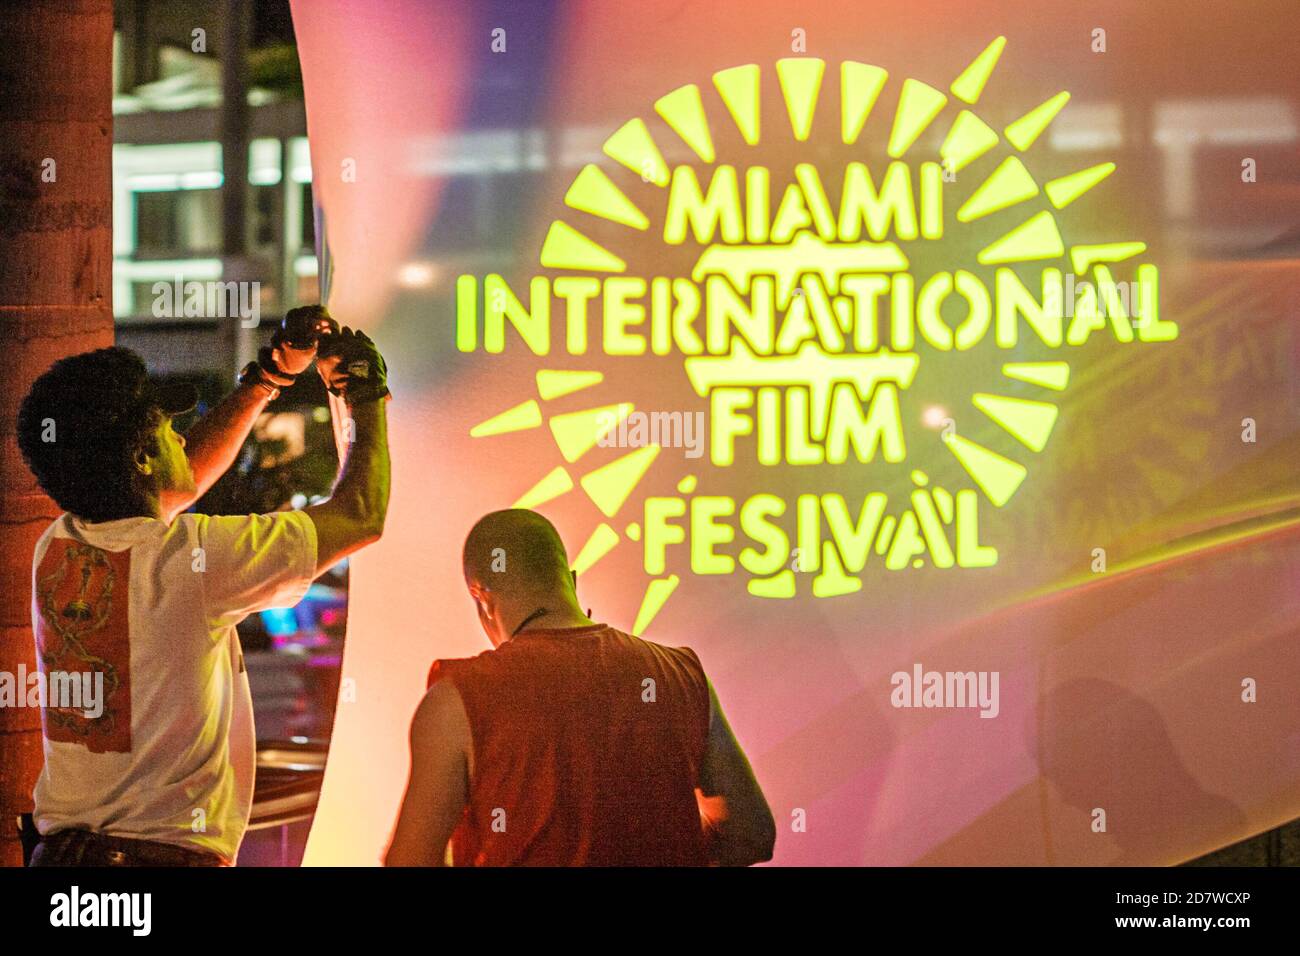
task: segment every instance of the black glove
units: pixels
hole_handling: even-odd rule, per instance
[[[342,396],[349,405],[378,400],[389,396],[386,377],[386,365],[372,340],[362,332],[343,327],[341,332],[321,337],[316,357],[317,370],[330,394]]]

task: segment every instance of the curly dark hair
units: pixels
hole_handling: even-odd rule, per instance
[[[34,382],[17,415],[17,438],[23,457],[43,490],[63,509],[91,523],[147,514],[147,501],[133,461],[139,450],[157,454],[155,432],[165,414],[153,397],[144,361],[128,348],[112,347],[60,359]]]

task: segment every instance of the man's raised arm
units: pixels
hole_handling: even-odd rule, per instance
[[[325,571],[347,555],[377,540],[382,534],[389,500],[390,474],[386,412],[388,396],[385,363],[373,343],[364,333],[346,330],[322,340],[316,366],[331,393],[343,397],[347,404],[349,419],[344,424],[346,452],[339,479],[329,500],[306,509],[315,524],[317,535],[317,575]]]
[[[195,478],[195,491],[188,493],[164,492],[162,504],[164,515],[169,520],[192,505],[231,467],[258,417],[280,390],[293,384],[297,377],[309,367],[316,353],[318,336],[333,330],[334,324],[320,305],[291,309],[273,336],[270,344],[261,350],[256,361],[251,363],[240,373],[239,385],[184,435],[186,452]]]

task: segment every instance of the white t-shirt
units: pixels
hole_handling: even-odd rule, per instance
[[[213,851],[233,864],[248,821],[252,801],[255,754],[251,699],[234,625],[253,611],[298,603],[314,578],[317,555],[316,528],[307,513],[290,511],[264,515],[230,516],[180,515],[170,525],[148,516],[89,524],[66,514],[56,520],[37,543],[33,561],[33,623],[41,671],[88,674],[86,688],[102,679],[102,699],[92,710],[63,706],[73,697],[50,698],[43,712],[45,766],[34,792],[36,824],[42,835],[73,827]]]

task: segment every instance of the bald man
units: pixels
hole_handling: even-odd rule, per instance
[[[693,650],[660,646],[593,621],[581,610],[564,545],[552,524],[534,511],[514,509],[489,513],[472,528],[463,550],[464,576],[484,631],[494,648],[473,658],[435,661],[428,689],[411,728],[412,772],[386,863],[393,866],[475,865],[630,866],[748,865],[771,859],[776,830],[770,809]]]

